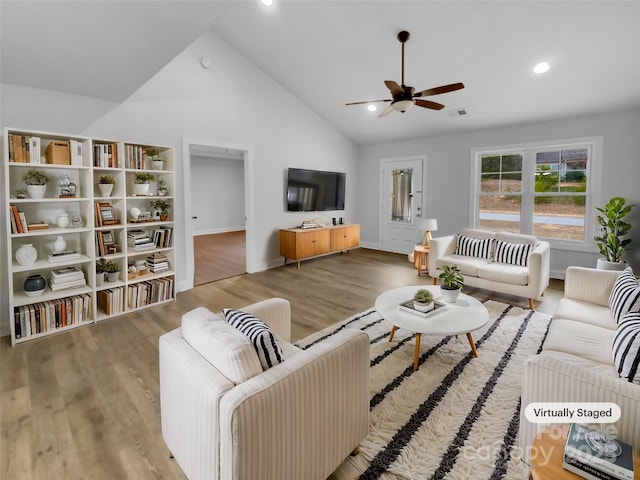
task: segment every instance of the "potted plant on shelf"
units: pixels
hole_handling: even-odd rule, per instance
[[[107,282],[114,282],[118,281],[119,275],[120,267],[118,263],[112,261],[108,261],[106,264],[106,277]]]
[[[97,261],[96,262],[96,286],[100,286],[102,285],[104,281],[107,268],[107,264],[106,259],[102,258]]]
[[[623,220],[630,212],[634,205],[626,205],[625,199],[621,197],[614,197],[603,208],[597,207],[595,208],[604,215],[597,215],[597,220],[600,226],[601,235],[593,237],[599,250],[603,257],[597,260],[597,268],[608,270],[624,270],[626,263],[621,258],[630,242],[631,238],[622,238],[631,230],[631,225]]]
[[[31,169],[23,176],[23,180],[27,186],[27,190],[31,199],[40,199],[44,197],[46,190],[46,185],[49,181],[49,177],[45,174],[35,169]]]
[[[98,186],[102,197],[110,197],[115,181],[114,177],[110,175],[103,175],[99,177]]]
[[[438,276],[442,281],[441,291],[443,300],[447,303],[456,303],[460,292],[464,284],[464,279],[457,265],[453,264],[452,266],[444,265],[442,273]]]
[[[164,178],[159,177],[158,182],[158,191],[157,189],[158,196],[166,196],[168,192],[166,181],[165,182]]]
[[[151,158],[152,164],[152,168],[155,170],[163,170],[164,166],[164,162],[163,158],[159,154],[159,150],[154,148],[146,148],[146,154]]]
[[[134,178],[134,183],[135,195],[146,196],[148,192],[150,182],[154,181],[155,179],[154,175],[148,172],[136,172]]]
[[[19,199],[24,199],[26,198],[27,190],[23,189],[17,189],[16,192],[16,198]]]
[[[162,221],[166,221],[168,217],[168,209],[170,208],[170,204],[167,200],[154,200],[150,201],[151,207],[159,211],[160,219]]]
[[[429,290],[425,289],[420,289],[414,294],[413,303],[415,309],[421,312],[427,312],[433,310],[434,306],[434,299],[432,294]]]

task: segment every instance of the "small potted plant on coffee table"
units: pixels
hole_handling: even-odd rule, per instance
[[[425,289],[419,289],[415,294],[413,300],[413,304],[415,309],[421,312],[427,312],[433,310],[434,306],[434,299],[432,294],[429,290]]]
[[[441,291],[443,300],[447,303],[456,303],[460,292],[464,284],[464,278],[456,264],[451,265],[444,265],[442,273],[438,276],[442,280]]]

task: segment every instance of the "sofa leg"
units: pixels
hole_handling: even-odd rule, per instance
[[[360,450],[359,451],[359,446],[354,448],[350,455],[353,456],[357,456],[359,454]]]
[[[529,298],[529,306],[531,310],[534,310],[534,302],[533,298]]]
[[[436,285],[437,283],[437,278],[435,277],[433,277],[433,285]]]

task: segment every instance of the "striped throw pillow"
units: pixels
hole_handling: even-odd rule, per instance
[[[491,248],[493,239],[489,238],[485,239],[478,239],[459,234],[457,238],[457,242],[455,254],[487,259],[491,259]]]
[[[614,362],[620,377],[632,383],[640,384],[640,312],[628,312],[622,319],[617,328],[613,342],[613,348]]]
[[[282,350],[275,337],[267,325],[256,317],[248,313],[242,311],[230,309],[224,309],[223,313],[226,321],[231,325],[247,336],[252,343],[258,355],[261,365],[265,371],[269,368],[284,361]]]
[[[496,262],[521,266],[528,266],[528,257],[532,247],[530,244],[517,244],[496,240],[496,248],[494,257]]]
[[[632,273],[631,269],[625,269],[617,278],[609,295],[609,306],[612,312],[615,321],[619,324],[622,318],[627,312],[640,310],[640,286]]]

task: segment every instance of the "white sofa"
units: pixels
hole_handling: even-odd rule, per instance
[[[613,402],[620,407],[622,413],[619,421],[614,424],[617,438],[640,449],[640,386],[620,378],[614,363],[612,344],[617,325],[609,307],[609,296],[619,272],[580,267],[569,267],[566,272],[564,297],[559,302],[541,352],[525,360],[523,368],[522,397],[520,427],[520,444],[525,461],[530,462],[529,450],[538,432],[547,425],[528,422],[525,416],[526,406],[534,402]]]
[[[162,434],[169,449],[189,479],[275,479],[326,479],[359,444],[368,432],[369,394],[369,338],[365,333],[348,329],[303,351],[289,343],[291,315],[289,301],[274,298],[240,309],[258,317],[274,331],[282,350],[284,361],[263,371],[252,343],[248,350],[243,342],[243,335],[210,311],[201,307],[183,315],[181,327],[161,336],[159,341],[161,416]]]
[[[430,241],[429,266],[429,273],[434,279],[435,285],[443,266],[456,264],[460,269],[466,285],[522,297],[528,298],[530,308],[534,309],[534,299],[540,298],[549,284],[550,246],[548,242],[540,241],[535,236],[467,228],[462,228],[459,234],[435,238]],[[526,265],[520,265],[496,261],[496,246],[500,241],[507,245],[531,245],[526,261]],[[488,258],[479,258],[478,256],[464,255],[456,253],[459,239],[461,235],[474,240],[489,240],[490,244]]]

